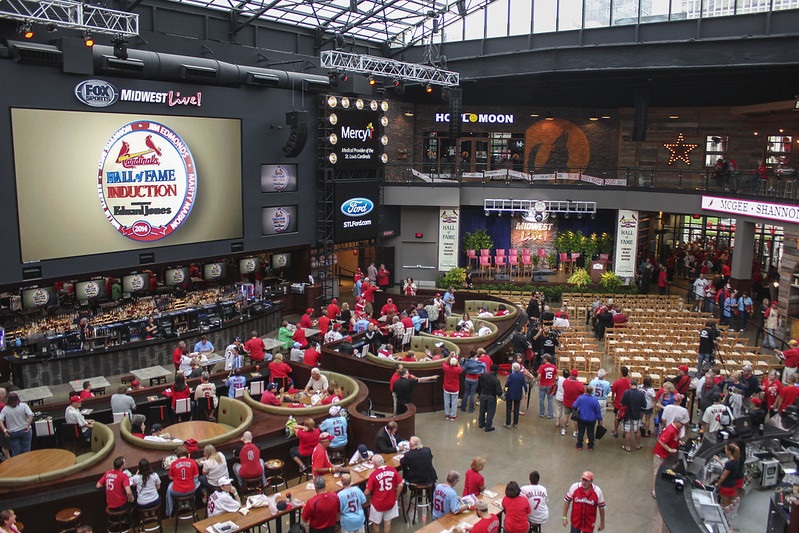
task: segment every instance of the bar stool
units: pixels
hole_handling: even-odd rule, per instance
[[[139,516],[138,533],[148,532],[147,533],[156,531],[163,532],[160,502],[159,505],[149,508],[139,508]]]
[[[56,524],[57,522],[58,533],[74,533],[80,524],[81,509],[77,508],[66,508],[57,512],[55,516]]]
[[[344,466],[345,462],[345,446],[335,448],[328,448],[329,456],[331,463],[335,466]]]
[[[190,494],[182,496],[173,496],[173,500],[175,513],[175,533],[177,533],[179,523],[182,521],[189,521],[192,523],[198,520],[196,505],[196,491]]]
[[[303,462],[306,467],[304,471],[300,472],[298,479],[298,485],[303,483],[312,481],[314,476],[312,471],[311,464],[305,464],[305,460]]]
[[[107,520],[107,529],[108,533],[126,533],[132,530],[131,517],[131,508],[113,509],[107,506],[106,510]]]
[[[411,524],[415,526],[416,517],[418,509],[423,508],[425,515],[431,507],[432,501],[431,495],[433,487],[433,484],[420,484],[408,483],[409,493],[409,499],[407,508],[403,508],[405,515],[405,521],[408,522],[408,517],[411,507],[413,507],[413,516]]]
[[[284,462],[279,459],[273,459],[265,461],[264,466],[266,470],[267,484],[266,489],[272,488],[275,494],[280,486],[287,486],[283,471],[284,467]]]
[[[241,495],[243,499],[251,495],[263,494],[263,487],[261,475],[253,478],[241,478]]]

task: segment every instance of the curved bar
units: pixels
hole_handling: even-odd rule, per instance
[[[395,421],[398,426],[398,440],[406,440],[415,434],[415,420],[416,408],[414,404],[407,404],[407,412],[401,415],[382,418],[374,418],[363,413],[352,405],[348,410],[350,422],[350,431],[351,435],[350,442],[361,444],[366,444],[369,449],[374,451],[377,433],[382,428],[391,421]]]
[[[484,307],[491,313],[495,313],[502,302],[498,302],[491,300],[479,299],[481,300],[466,300],[464,303],[464,313],[467,313],[476,319],[483,320],[490,323],[495,323],[502,322],[507,320],[516,319],[519,313],[519,308],[515,305],[508,305],[504,304],[508,311],[508,314],[499,316],[483,317],[479,317],[477,314],[481,306]]]
[[[259,400],[251,397],[248,391],[245,391],[243,398],[245,402],[253,409],[266,413],[281,416],[309,417],[322,416],[326,415],[330,407],[329,404],[295,408],[262,404]],[[346,394],[344,398],[336,404],[343,407],[352,405],[357,399],[359,395],[359,387],[357,381],[348,376],[340,373],[325,371],[321,371],[330,381],[336,381],[342,387]]]
[[[427,349],[432,351],[437,343],[443,343],[446,348],[450,351],[450,355],[460,357],[460,347],[446,338],[431,336],[416,336],[411,339],[409,350],[416,352],[423,352]],[[404,366],[408,368],[411,372],[421,369],[440,369],[443,362],[443,358],[438,360],[431,360],[411,362],[402,362]],[[382,366],[393,368],[398,361],[396,360],[378,356],[368,352],[365,359]]]
[[[491,331],[489,335],[479,336],[474,335],[467,337],[458,337],[440,336],[424,332],[419,332],[420,336],[447,340],[458,345],[473,344],[478,340],[483,344],[492,342],[499,337],[499,330],[496,324],[478,319],[480,320],[473,320],[476,330],[484,326],[488,327]],[[446,331],[454,331],[457,324],[461,317],[454,315],[446,318]]]

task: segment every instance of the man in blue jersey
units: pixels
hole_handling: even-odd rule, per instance
[[[598,369],[597,376],[588,384],[594,387],[594,395],[598,401],[602,412],[604,412],[606,408],[607,398],[611,390],[611,385],[609,381],[605,380],[606,373],[605,369]]]
[[[340,480],[343,488],[338,494],[340,505],[340,519],[341,533],[364,533],[365,515],[363,508],[366,502],[366,498],[361,489],[357,486],[351,486],[351,478],[349,474],[342,474]]]

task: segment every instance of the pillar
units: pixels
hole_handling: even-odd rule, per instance
[[[754,223],[736,219],[735,242],[732,256],[731,273],[731,283],[734,288],[746,290],[751,290],[751,279],[754,239]]]

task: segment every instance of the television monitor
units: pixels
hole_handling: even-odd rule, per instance
[[[272,255],[271,260],[272,268],[277,269],[286,268],[291,266],[291,255],[288,253],[277,253]]]
[[[166,286],[179,286],[189,281],[190,277],[190,273],[188,268],[176,268],[174,269],[167,269],[165,272],[165,278],[164,282]]]
[[[42,307],[49,307],[58,306],[58,301],[57,294],[54,287],[44,287],[40,288],[23,289],[21,293],[23,309],[30,310],[36,309]]]
[[[256,272],[260,266],[260,260],[256,257],[252,257],[239,260],[239,270],[241,274],[247,274]]]
[[[94,280],[75,283],[75,296],[78,301],[86,301],[104,297],[107,295],[106,284],[105,280],[99,279],[101,280]]]
[[[261,192],[296,192],[298,189],[297,168],[297,164],[280,164],[278,165],[270,164],[261,165]]]
[[[298,205],[289,205],[291,206],[267,207],[262,208],[262,235],[277,235],[298,232]]]
[[[122,281],[123,293],[131,294],[145,292],[149,289],[149,276],[144,274],[132,274],[134,275],[123,276]]]
[[[211,263],[204,265],[204,280],[217,280],[225,277],[227,270],[227,264],[220,262],[215,263]]]

